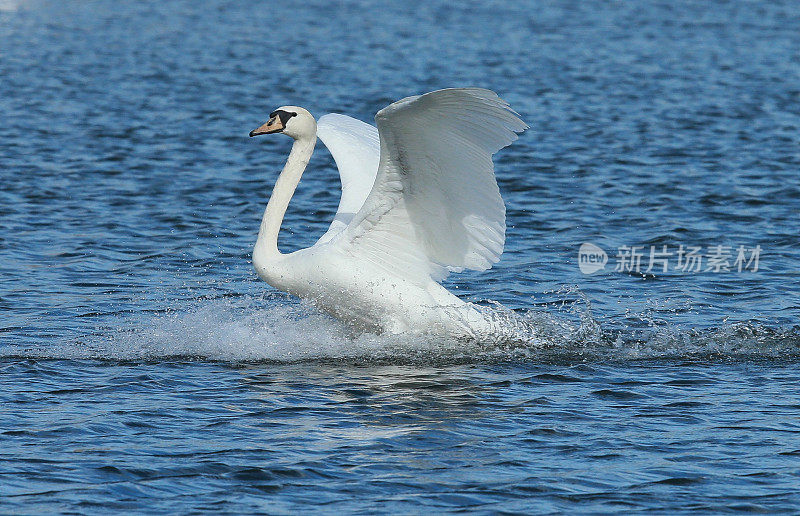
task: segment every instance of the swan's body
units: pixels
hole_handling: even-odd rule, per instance
[[[284,132],[296,140],[268,203],[253,254],[253,262],[260,277],[276,288],[309,300],[331,315],[358,329],[395,333],[426,332],[456,336],[476,336],[493,330],[478,309],[447,291],[438,282],[451,271],[489,269],[502,253],[505,235],[505,208],[493,173],[492,154],[512,142],[526,126],[507,105],[491,91],[476,89],[447,89],[404,99],[377,112],[377,128],[343,115],[325,115],[318,122],[303,108],[288,105],[273,113],[269,121],[250,135]],[[328,231],[311,247],[287,254],[277,251],[278,232],[289,201],[312,154],[318,136],[327,145],[339,168],[343,191],[338,211]]]

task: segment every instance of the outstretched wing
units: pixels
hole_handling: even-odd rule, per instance
[[[333,113],[322,116],[317,123],[317,135],[331,153],[339,171],[342,188],[341,199],[335,216],[327,232],[319,239],[318,243],[327,242],[347,226],[362,206],[374,184],[378,167],[380,146],[378,132],[374,126],[347,116]]]
[[[357,254],[396,274],[422,282],[429,278],[442,279],[449,270],[486,270],[498,261],[503,250],[505,235],[505,207],[494,176],[492,154],[516,140],[517,133],[528,128],[511,108],[491,90],[470,88],[441,90],[401,100],[379,111],[376,117],[380,138],[380,161],[375,183],[364,204],[347,227],[333,242],[347,252]]]

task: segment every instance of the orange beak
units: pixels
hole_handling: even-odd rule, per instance
[[[279,117],[276,116],[269,119],[269,121],[249,133],[249,136],[252,137],[265,134],[270,134],[282,131],[284,127]]]

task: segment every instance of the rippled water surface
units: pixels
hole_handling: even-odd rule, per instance
[[[510,513],[687,512],[795,512],[800,505],[800,182],[800,9],[795,2],[407,2],[393,7],[370,2],[63,2],[0,0],[0,512],[295,513],[310,509],[331,513],[480,511]],[[269,190],[290,148],[288,138],[250,140],[246,135],[280,104],[301,104],[317,115],[335,110],[364,120],[395,99],[439,88],[466,85],[492,88],[510,102],[532,128],[496,157],[496,172],[508,209],[507,252],[492,271],[451,276],[445,285],[536,339],[490,343],[348,335],[337,323],[257,280],[249,257]],[[338,204],[338,178],[330,156],[320,144],[289,209],[280,242],[285,251],[309,246],[324,232]],[[580,272],[577,249],[589,242],[608,252],[607,267],[591,275]],[[699,246],[706,259],[698,271],[677,268],[679,247]],[[729,250],[729,270],[715,270],[707,257],[717,245]],[[668,268],[648,267],[650,249],[669,251]],[[734,259],[740,246],[760,259],[739,271]],[[641,268],[625,267],[625,248],[639,246]]]

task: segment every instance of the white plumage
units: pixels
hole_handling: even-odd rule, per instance
[[[441,90],[400,100],[376,113],[377,128],[343,115],[331,114],[321,117],[317,125],[308,111],[290,105],[279,109],[275,119],[252,133],[285,132],[296,140],[268,204],[254,252],[254,263],[261,277],[274,286],[307,299],[347,323],[360,328],[397,333],[419,331],[473,336],[490,329],[475,307],[456,298],[437,283],[450,271],[489,269],[502,255],[505,236],[505,209],[494,175],[492,155],[515,140],[527,127],[502,99],[489,90],[472,88]],[[330,150],[339,169],[343,192],[337,213],[330,227],[314,246],[286,255],[277,252],[277,233],[288,203],[313,150],[317,135]],[[282,126],[277,132],[268,128]]]
[[[361,207],[371,190],[378,170],[380,143],[378,132],[374,126],[344,115],[332,113],[322,116],[317,123],[317,135],[331,153],[339,170],[342,187],[342,194],[336,215],[328,231],[319,239],[318,243],[323,243],[329,240],[348,225]]]

